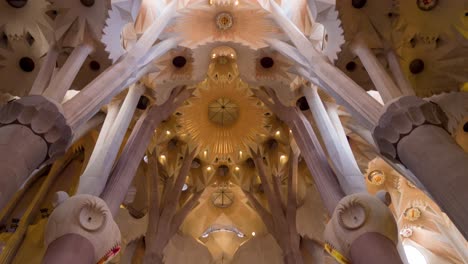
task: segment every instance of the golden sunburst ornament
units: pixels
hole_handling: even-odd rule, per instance
[[[216,160],[221,161],[232,161],[236,163],[239,151],[247,152],[248,146],[256,140],[258,135],[267,133],[264,127],[266,122],[265,115],[267,109],[262,105],[258,99],[254,97],[247,84],[243,83],[240,79],[230,82],[219,81],[209,78],[198,86],[194,97],[188,100],[186,105],[182,106],[179,110],[178,122],[180,127],[178,133],[187,135],[188,140],[200,147],[204,154],[201,157],[209,162]]]
[[[202,0],[193,0],[178,11],[180,15],[173,25],[169,26],[165,31],[169,34],[178,34],[184,39],[180,45],[190,48],[194,48],[211,43],[221,41],[238,43],[256,49],[267,47],[268,45],[265,40],[282,33],[269,17],[269,13],[265,10],[255,1],[232,2],[228,1],[217,1],[211,5],[206,1]]]

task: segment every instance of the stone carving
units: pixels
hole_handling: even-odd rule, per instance
[[[411,133],[416,127],[427,124],[445,128],[447,127],[448,119],[446,115],[438,105],[424,100],[415,96],[403,96],[388,104],[385,112],[381,117],[378,124],[374,129],[373,134],[375,141],[383,155],[393,160],[399,160],[397,150],[397,146],[400,140]]]
[[[427,98],[432,102],[437,104],[447,116],[448,120],[447,127],[448,131],[455,137],[457,133],[457,128],[464,125],[466,117],[468,119],[468,92],[452,92],[448,93],[443,93]]]
[[[168,32],[179,34],[183,39],[181,46],[192,48],[218,41],[235,42],[256,49],[262,48],[267,46],[266,39],[271,35],[268,33],[279,33],[279,31],[272,21],[268,19],[268,12],[260,7],[260,4],[255,1],[244,1],[241,6],[231,5],[220,5],[216,4],[209,8],[202,2],[186,2],[183,7],[178,10],[180,16],[174,24],[168,28]],[[206,21],[214,21],[210,23]]]
[[[416,207],[411,207],[407,209],[406,209],[403,215],[404,219],[408,220],[409,221],[414,221],[418,220],[421,216],[422,213],[420,209]]]
[[[105,202],[101,199],[97,197],[89,195],[77,195],[67,199],[67,195],[63,192],[57,193],[59,205],[50,216],[45,231],[45,244],[48,246],[55,240],[67,234],[77,234],[87,239],[93,245],[94,249],[95,262],[103,261],[104,263],[116,255],[120,250],[120,243],[121,237],[119,229],[117,225],[114,221],[111,213]]]
[[[398,230],[395,221],[391,212],[387,207],[388,200],[382,201],[372,195],[363,193],[348,195],[340,201],[333,214],[325,230],[324,237],[327,244],[346,258],[350,260],[350,249],[353,242],[361,236],[367,233],[378,233],[391,240],[396,245],[398,241]]]
[[[21,99],[12,101],[5,105],[0,107],[0,130],[11,128],[11,126],[18,125],[26,127],[34,134],[42,138],[47,145],[47,154],[46,159],[52,159],[64,154],[66,149],[68,146],[72,135],[72,131],[61,112],[61,108],[55,103],[50,101],[44,97],[35,95],[21,98]]]
[[[61,112],[60,107],[41,96],[29,96],[17,100],[11,101],[4,105],[0,106],[0,169],[2,176],[0,179],[0,207],[4,206],[25,181],[32,171],[45,162],[53,160],[63,154],[68,146],[72,136],[72,132]]]

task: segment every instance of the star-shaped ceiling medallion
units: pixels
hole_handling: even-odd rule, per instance
[[[239,158],[239,152],[247,153],[248,147],[255,142],[260,135],[268,133],[265,128],[266,120],[265,114],[269,111],[264,106],[252,93],[248,85],[243,82],[235,75],[231,73],[219,72],[215,64],[210,65],[210,71],[215,71],[219,74],[230,74],[234,78],[228,80],[225,78],[208,78],[203,82],[199,84],[193,98],[189,99],[186,104],[178,110],[178,133],[186,138],[190,142],[200,147],[201,153],[201,158],[208,162],[219,162],[223,163],[228,162],[237,162]],[[234,64],[236,62],[228,62]]]
[[[222,126],[229,126],[233,124],[238,120],[239,114],[239,108],[237,104],[228,98],[219,98],[214,101],[209,105],[208,109],[209,119],[213,122]]]

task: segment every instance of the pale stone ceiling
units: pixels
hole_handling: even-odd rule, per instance
[[[250,91],[266,85],[275,90],[284,104],[293,106],[301,96],[300,88],[308,83],[298,75],[293,61],[271,48],[268,39],[286,39],[285,34],[268,14],[269,1],[239,0],[186,0],[179,2],[177,19],[163,33],[164,37],[178,36],[183,40],[178,46],[152,63],[153,71],[140,79],[147,87],[145,94],[149,102],[164,102],[174,86],[186,85],[196,90],[193,97],[156,131],[150,149],[158,149],[159,160],[167,177],[172,177],[179,167],[180,149],[187,145],[200,147],[201,152],[186,182],[189,189],[200,190],[206,188],[199,205],[188,217],[181,229],[182,233],[196,239],[211,226],[218,224],[235,226],[249,237],[245,238],[232,237],[232,233],[214,233],[204,242],[217,264],[221,259],[238,263],[249,256],[255,256],[255,252],[250,252],[246,242],[254,231],[259,239],[272,240],[261,220],[248,204],[244,191],[252,191],[262,196],[263,190],[249,155],[249,147],[260,145],[273,172],[280,174],[289,154],[290,131],[288,127],[275,116]],[[349,49],[349,44],[359,33],[379,57],[383,57],[389,46],[395,47],[399,63],[418,96],[428,96],[444,91],[458,91],[468,80],[467,24],[466,11],[467,4],[460,1],[438,1],[440,6],[423,12],[410,1],[370,1],[364,10],[338,2],[319,0],[310,5],[304,0],[286,1],[276,0],[286,14],[320,51],[367,91],[375,88],[361,62]],[[76,47],[81,41],[101,40],[97,48],[87,59],[70,89],[80,90],[122,56],[161,13],[164,0],[155,1],[143,0],[140,10],[138,1],[97,1],[91,10],[79,1],[65,0],[50,1],[30,0],[25,8],[12,8],[6,1],[0,2],[0,74],[1,92],[16,96],[27,95],[50,46]],[[401,228],[424,229],[411,240],[429,249],[431,253],[461,264],[457,251],[450,248],[450,244],[424,244],[423,239],[439,237],[442,230],[426,214],[441,214],[440,209],[419,190],[414,191],[400,175],[376,161],[370,165],[369,171],[374,172],[374,167],[384,166],[387,177],[375,182],[371,177],[367,183],[370,192],[386,189],[401,202],[394,209]],[[320,242],[326,214],[304,162],[301,162],[298,218],[297,225],[299,234]],[[148,210],[142,168],[133,183],[137,194],[125,205],[135,211],[131,215],[145,215]],[[224,209],[214,206],[211,197],[221,183],[227,183],[234,196],[232,205]],[[85,166],[98,132],[93,132],[74,146],[85,150]],[[356,147],[354,154],[364,168],[376,154]],[[75,173],[73,180],[63,181],[53,189],[74,189],[79,175]],[[122,233],[127,242],[136,241],[144,234]],[[349,133],[351,144],[368,146],[353,133]],[[467,137],[462,135],[460,125],[457,140],[467,150]],[[185,243],[179,237],[171,242],[168,252]],[[59,55],[58,66],[62,66],[69,54],[66,50]],[[256,238],[250,242],[258,248],[269,243],[258,242]],[[407,211],[414,207],[424,211],[418,215]],[[143,111],[138,110],[132,122],[132,126]],[[328,95],[323,94],[324,101],[334,104]],[[124,222],[121,226],[145,224],[135,223]],[[266,256],[261,263],[271,263]],[[20,202],[24,205],[29,201],[27,197]],[[218,115],[224,111],[229,118]],[[316,217],[313,224],[306,220]],[[176,258],[176,253],[168,253],[171,257]],[[123,93],[113,100],[123,98]],[[348,113],[343,113],[344,123]],[[308,113],[308,120],[315,125]],[[113,8],[107,13],[110,4]]]

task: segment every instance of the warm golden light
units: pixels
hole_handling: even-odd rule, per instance
[[[286,155],[281,155],[280,158],[280,162],[283,166],[288,160],[288,159]]]
[[[166,161],[166,156],[164,155],[160,155],[159,160],[163,165]]]

